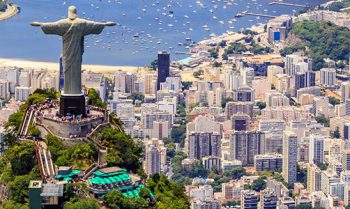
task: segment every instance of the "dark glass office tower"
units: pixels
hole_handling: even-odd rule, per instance
[[[166,78],[169,77],[170,65],[170,55],[168,52],[164,51],[158,53],[158,75],[157,86],[157,90],[161,89],[160,88],[160,83],[165,82]]]

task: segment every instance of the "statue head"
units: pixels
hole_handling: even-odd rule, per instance
[[[73,20],[77,18],[77,10],[75,6],[69,6],[68,11],[68,18],[71,20]]]

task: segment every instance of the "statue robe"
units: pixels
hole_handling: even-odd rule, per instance
[[[43,23],[41,27],[45,34],[53,34],[57,35],[62,36],[63,40],[63,57],[64,79],[64,95],[76,95],[82,93],[81,86],[81,74],[82,56],[84,52],[84,36],[92,34],[100,34],[103,30],[105,26],[104,24],[77,18],[73,20],[67,18],[56,22],[48,23]]]

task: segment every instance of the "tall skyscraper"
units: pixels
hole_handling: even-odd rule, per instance
[[[233,133],[230,137],[229,142],[229,147],[231,160],[238,160],[242,161],[242,166],[249,164],[254,164],[254,156],[260,154],[264,154],[265,152],[264,142],[265,140],[265,135],[263,132],[249,131],[238,131]]]
[[[325,86],[326,87],[331,87],[335,86],[336,82],[336,70],[333,68],[322,68],[320,71],[320,81],[321,85]]]
[[[348,149],[344,149],[342,152],[342,166],[344,171],[349,170],[350,170],[350,150]]]
[[[8,99],[10,96],[10,89],[9,89],[10,87],[9,82],[6,80],[1,80],[0,78],[0,99]]]
[[[346,82],[342,82],[341,84],[342,102],[346,102],[345,101],[350,98],[350,82],[348,81]]]
[[[209,156],[213,156],[220,157],[221,155],[221,136],[219,133],[213,132],[190,132],[188,137],[189,151],[188,155],[190,159],[201,159],[202,157]]]
[[[149,175],[155,174],[156,173],[160,173],[162,169],[166,162],[166,149],[162,140],[159,140],[155,138],[150,140],[145,143],[145,161],[144,165],[146,173]]]
[[[313,163],[317,165],[322,164],[324,161],[324,140],[323,136],[319,135],[312,134],[310,135],[309,152],[309,163],[311,164]]]
[[[160,83],[165,82],[167,77],[169,77],[170,67],[170,55],[168,52],[164,51],[158,53],[158,75],[157,86],[157,90],[161,89],[160,88]]]
[[[284,132],[283,145],[283,164],[282,175],[285,181],[289,183],[293,183],[296,182],[297,178],[297,137],[295,133],[291,131],[286,131]]]
[[[64,86],[64,76],[63,61],[62,56],[61,54],[59,61],[59,90],[62,90]]]
[[[315,72],[311,71],[307,71],[305,72],[297,72],[295,75],[295,94],[298,89],[303,88],[314,86],[316,85],[315,78]]]
[[[317,166],[314,164],[310,164],[308,165],[307,178],[307,191],[310,193],[317,191],[321,191],[321,171],[318,166]]]

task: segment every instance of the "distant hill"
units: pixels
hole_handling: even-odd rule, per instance
[[[347,28],[338,26],[334,24],[329,22],[315,21],[302,21],[294,24],[291,33],[295,34],[299,38],[304,42],[304,46],[309,49],[306,52],[309,57],[313,58],[313,69],[318,70],[322,68],[324,64],[324,58],[329,58],[335,61],[346,61],[349,59],[350,51],[350,30]]]
[[[7,8],[8,3],[5,1],[0,0],[0,12],[2,12],[6,10]]]

